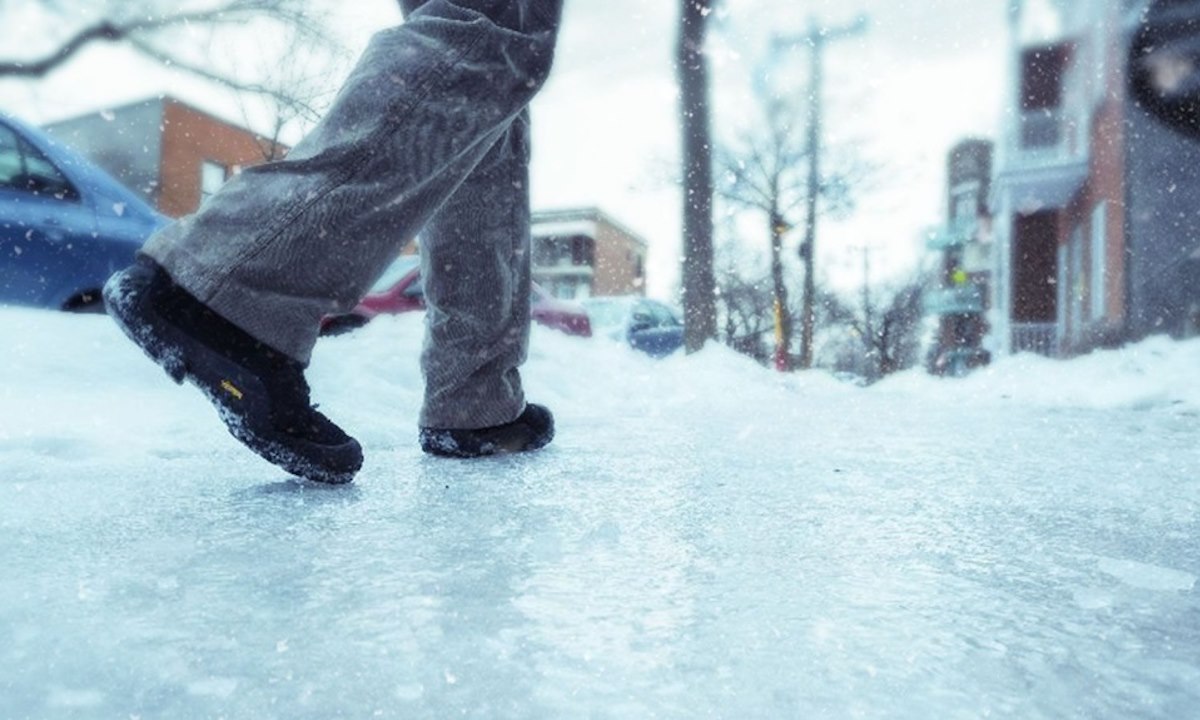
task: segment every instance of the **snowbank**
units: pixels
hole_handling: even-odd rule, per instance
[[[918,370],[903,373],[876,386],[881,392],[936,393],[955,393],[974,400],[1010,401],[1044,407],[1069,407],[1099,409],[1143,409],[1166,406],[1177,406],[1190,410],[1200,410],[1200,339],[1177,341],[1164,336],[1151,338],[1120,349],[1097,351],[1075,358],[1060,361],[1028,353],[1006,357],[962,379],[944,379],[932,377]]]
[[[822,371],[780,375],[716,344],[694,356],[679,354],[657,361],[611,341],[570,337],[535,326],[525,376],[528,397],[552,407],[561,427],[588,434],[598,427],[651,419],[664,432],[658,442],[670,443],[683,423],[713,427],[730,443],[752,442],[771,426],[796,425],[799,438],[823,426],[842,425],[849,414],[869,415],[879,428],[913,421],[913,408],[953,408],[990,402],[1035,408],[1129,409],[1169,408],[1200,411],[1200,386],[1194,375],[1200,364],[1200,340],[1180,342],[1158,337],[1121,350],[1103,351],[1063,362],[1029,355],[1006,358],[963,379],[940,379],[912,370],[865,389],[841,382]],[[0,307],[0,333],[7,341],[0,359],[0,466],[15,474],[33,476],[35,467],[104,464],[114,468],[221,447],[235,458],[241,455],[198,392],[177,388],[102,316],[81,316]],[[356,333],[320,340],[309,373],[317,403],[363,443],[369,453],[414,446],[422,386],[418,361],[423,331],[421,315],[382,317]]]
[[[551,406],[562,418],[584,422],[616,422],[633,417],[707,416],[739,435],[755,425],[757,407],[764,417],[825,413],[831,417],[866,394],[898,395],[925,403],[1000,402],[1045,407],[1106,409],[1167,407],[1200,410],[1200,340],[1178,341],[1157,337],[1123,349],[1100,351],[1068,361],[1030,355],[1009,356],[963,379],[942,379],[913,369],[866,389],[840,382],[821,370],[780,376],[717,344],[698,354],[655,360],[607,340],[570,337],[535,326],[525,375],[528,397]],[[45,458],[52,443],[60,447],[49,455],[61,460],[101,455],[134,457],[155,446],[213,442],[224,433],[218,424],[209,422],[207,405],[196,393],[178,390],[101,316],[79,316],[16,308],[0,308],[0,331],[7,349],[0,356],[0,439],[4,455],[26,452]],[[320,340],[309,372],[315,398],[331,416],[359,435],[366,446],[391,447],[411,439],[420,405],[422,384],[418,362],[423,326],[420,314],[380,318],[356,333]]]

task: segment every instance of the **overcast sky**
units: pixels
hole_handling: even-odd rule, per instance
[[[942,219],[945,152],[962,136],[994,136],[1005,100],[1006,47],[1005,0],[725,0],[712,48],[715,76],[716,130],[726,133],[748,122],[749,78],[771,35],[801,32],[810,15],[835,26],[866,13],[871,23],[865,35],[831,44],[826,55],[825,127],[828,141],[854,144],[863,158],[882,168],[850,219],[824,223],[819,240],[821,273],[847,291],[861,281],[860,256],[845,249],[866,244],[874,248],[873,281],[901,274],[916,262],[924,228]],[[672,57],[677,3],[666,0],[568,0],[555,72],[534,107],[533,203],[539,209],[584,205],[600,207],[650,241],[650,291],[665,296],[677,286],[680,240],[680,198],[671,181],[679,152]],[[167,92],[237,122],[247,116],[236,101],[203,83],[149,67],[119,49],[94,48],[38,84],[0,81],[0,108],[37,123],[54,120]],[[400,20],[393,0],[360,0],[352,4],[328,1],[331,20],[353,56],[364,46],[371,32]],[[780,87],[805,92],[806,52],[788,56],[776,79]],[[20,15],[6,17],[6,37],[46,38],[43,27]],[[762,254],[767,240],[746,225],[746,255]],[[802,231],[789,235],[789,262],[798,265],[793,251]],[[345,64],[330,68],[330,85],[349,70]]]

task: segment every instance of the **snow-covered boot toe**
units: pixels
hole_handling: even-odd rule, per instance
[[[103,291],[106,308],[119,327],[177,382],[191,381],[210,399],[231,435],[263,458],[300,477],[326,483],[349,483],[361,466],[363,457],[360,444],[314,408],[304,373],[304,365],[264,344],[214,312],[179,286],[151,259],[140,254],[135,264],[111,277]]]

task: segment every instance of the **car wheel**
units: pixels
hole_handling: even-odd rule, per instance
[[[91,290],[78,293],[66,301],[62,308],[64,311],[77,313],[93,313],[97,314],[105,312],[105,308],[100,290]]]
[[[359,315],[350,314],[335,317],[323,326],[320,332],[320,336],[331,336],[344,334],[361,327],[367,323],[367,318]]]

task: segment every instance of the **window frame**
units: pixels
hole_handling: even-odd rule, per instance
[[[223,185],[230,179],[231,175],[229,167],[217,161],[205,158],[201,161],[200,174],[200,202],[203,203],[218,192]],[[208,172],[209,170],[219,171],[221,175],[220,183],[210,189],[209,184],[210,177]]]
[[[45,190],[25,187],[0,180],[0,190],[54,201],[78,203],[82,203],[82,195],[72,180],[47,154],[37,147],[15,128],[0,121],[0,132],[11,136],[21,172],[16,177],[34,178],[29,166],[30,159],[43,163],[52,172],[52,176],[41,173],[37,177],[57,183],[61,189],[58,193]]]

